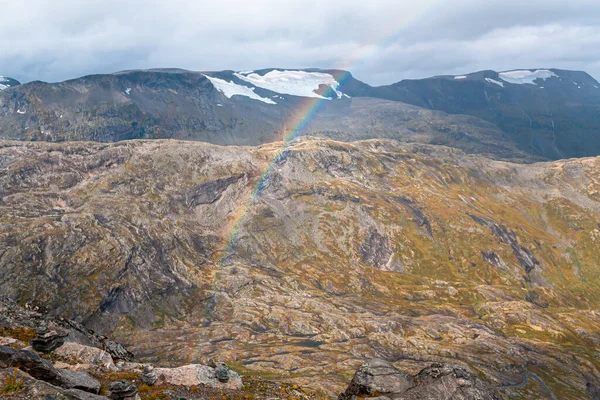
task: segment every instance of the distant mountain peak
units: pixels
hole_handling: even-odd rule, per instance
[[[4,90],[9,88],[10,87],[15,86],[20,84],[21,83],[12,78],[4,77],[5,76],[0,76],[0,90]]]

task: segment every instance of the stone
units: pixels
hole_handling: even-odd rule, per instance
[[[144,383],[151,386],[155,384],[158,379],[158,376],[156,371],[152,366],[148,367],[143,370],[141,379],[143,383]]]
[[[132,361],[134,357],[134,354],[127,350],[122,344],[109,340],[104,340],[103,342],[104,350],[110,354],[114,359],[129,361]]]
[[[64,369],[57,369],[57,379],[54,381],[60,386],[67,389],[78,389],[95,394],[99,393],[101,386],[100,382],[85,372],[75,371]]]
[[[157,384],[169,384],[177,386],[192,386],[203,385],[209,387],[221,389],[241,389],[242,385],[242,379],[236,372],[227,368],[227,379],[225,382],[224,372],[220,372],[222,381],[217,378],[217,370],[211,367],[198,364],[192,364],[176,368],[156,368],[156,373],[158,377]]]
[[[40,380],[68,389],[74,388],[97,394],[100,389],[100,384],[97,380],[86,373],[57,368],[48,361],[42,358],[35,352],[28,350],[18,350],[10,359],[9,366],[16,367],[32,376],[34,378]]]
[[[441,400],[459,400],[466,399],[489,400],[496,400],[500,398],[475,375],[464,368],[450,365],[438,364],[432,364],[431,366],[424,369],[414,377],[415,385],[399,396],[394,398],[401,400],[418,400],[422,399]]]
[[[9,366],[10,362],[11,359],[16,352],[16,350],[6,346],[0,345],[0,368],[6,368]]]
[[[107,352],[101,349],[80,344],[78,343],[68,342],[55,350],[55,354],[63,357],[69,360],[75,360],[79,363],[84,364],[99,364],[103,367],[110,370],[118,370],[114,363],[111,355]]]
[[[0,370],[0,384],[6,379],[15,377],[24,384],[24,388],[9,398],[32,400],[107,400],[106,397],[97,395],[79,390],[75,389],[64,389],[44,381],[36,379],[27,373],[15,368],[8,368]]]
[[[20,350],[13,354],[9,362],[9,366],[16,367],[32,376],[33,378],[52,383],[58,382],[58,369],[53,366],[51,362],[41,358],[37,353],[29,350]]]
[[[345,392],[346,395],[356,395],[358,396],[380,394],[396,394],[401,393],[413,386],[412,377],[408,374],[398,370],[390,363],[381,359],[371,359],[359,367]]]
[[[119,380],[112,383],[109,388],[110,392],[109,399],[114,400],[138,400],[139,398],[138,391],[135,385],[130,382],[126,380]]]
[[[45,326],[43,325],[38,328],[36,337],[30,341],[30,343],[34,350],[43,353],[50,353],[64,344],[64,339],[67,335],[66,333],[55,331],[57,330],[50,330]]]
[[[107,397],[94,394],[84,391],[77,389],[69,389],[64,392],[67,397],[72,400],[107,400]]]

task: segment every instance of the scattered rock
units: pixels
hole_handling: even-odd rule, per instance
[[[409,374],[399,371],[390,363],[381,359],[373,359],[366,362],[358,368],[350,384],[343,395],[347,396],[358,395],[356,396],[381,394],[393,394],[402,393],[413,385],[412,378]],[[350,397],[344,397],[345,400]]]
[[[156,368],[156,373],[158,377],[157,384],[169,384],[179,386],[190,386],[203,385],[208,387],[224,389],[241,389],[242,385],[242,379],[237,373],[227,368],[227,380],[225,381],[225,374],[221,368],[220,377],[222,380],[217,379],[217,369],[207,366],[195,364],[174,368]]]
[[[63,332],[59,332],[55,330],[50,330],[45,326],[43,325],[38,328],[36,337],[32,339],[30,343],[34,350],[43,353],[49,353],[55,350],[64,344],[64,338],[68,335]]]
[[[111,394],[107,397],[112,400],[140,400],[136,386],[130,382],[126,380],[119,380],[112,383],[109,388]]]

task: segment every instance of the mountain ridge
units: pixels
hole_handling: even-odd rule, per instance
[[[106,142],[144,138],[175,138],[205,141],[219,144],[254,145],[279,140],[295,128],[287,124],[300,112],[307,113],[305,101],[324,102],[310,108],[330,110],[325,118],[320,111],[304,122],[301,134],[322,136],[349,141],[360,139],[386,137],[408,142],[444,144],[502,159],[520,159],[527,161],[599,155],[600,151],[600,121],[596,118],[600,108],[600,84],[585,72],[554,69],[518,70],[499,72],[486,70],[459,76],[445,75],[416,80],[404,80],[391,85],[374,87],[355,79],[349,71],[326,69],[267,69],[237,72],[232,70],[206,72],[167,68],[90,75],[57,83],[33,82],[15,86],[0,92],[0,138],[50,141],[89,140]],[[439,124],[432,126],[430,114],[406,116],[406,104],[437,112]],[[476,132],[484,121],[497,131],[493,140],[480,138],[464,132]],[[351,105],[356,101],[361,102],[360,107],[369,109],[370,118],[357,117]],[[346,130],[333,129],[329,121],[340,121]],[[490,144],[501,149],[497,154],[489,153]],[[384,105],[389,112],[381,113],[378,108]],[[466,136],[471,144],[463,143]],[[466,120],[465,115],[475,119]]]

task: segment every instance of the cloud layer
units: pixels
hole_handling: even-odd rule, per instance
[[[57,81],[88,74],[138,68],[175,67],[204,71],[229,69],[244,70],[272,67],[333,67],[349,69],[359,78],[373,84],[385,84],[408,78],[424,77],[443,73],[456,74],[485,69],[503,70],[517,68],[551,67],[585,70],[600,79],[600,3],[596,0],[542,0],[519,1],[507,0],[422,0],[418,2],[401,0],[337,0],[321,1],[223,0],[219,1],[197,0],[22,0],[0,0],[3,17],[0,26],[0,74],[24,81],[36,80]]]

